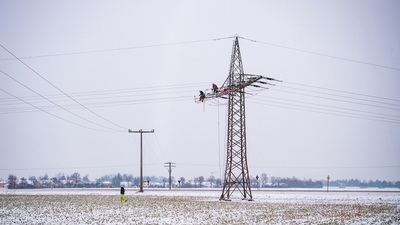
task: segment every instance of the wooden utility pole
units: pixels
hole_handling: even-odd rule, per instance
[[[144,131],[141,129],[137,131],[134,131],[130,129],[129,128],[128,133],[140,133],[140,188],[139,192],[143,192],[143,152],[142,135],[144,133],[154,133],[154,129],[153,129],[150,131]]]
[[[171,162],[167,162],[163,164],[168,164],[168,166],[164,166],[164,167],[168,167],[169,169],[168,168],[169,176],[169,188],[171,191],[172,183],[172,179],[171,175],[172,171],[172,167],[176,167],[175,165],[171,165],[176,163]]]

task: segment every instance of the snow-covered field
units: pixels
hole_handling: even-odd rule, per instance
[[[143,193],[138,193],[136,189],[129,189],[125,190],[128,202],[121,203],[119,199],[119,189],[53,189],[17,190],[0,189],[0,224],[400,224],[400,189],[388,190],[333,190],[328,193],[321,189],[317,190],[253,190],[253,201],[243,201],[237,196],[232,197],[232,201],[218,201],[221,190],[159,190],[145,189]]]

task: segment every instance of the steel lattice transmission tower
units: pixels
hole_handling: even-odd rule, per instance
[[[223,188],[220,200],[229,200],[233,192],[238,189],[244,199],[252,200],[252,196],[248,168],[247,158],[246,135],[245,100],[245,88],[247,83],[254,83],[252,82],[246,82],[239,46],[238,38],[236,36],[234,43],[231,58],[229,76],[225,82],[230,89],[235,88],[235,91],[230,92],[228,96],[228,117],[227,124],[228,122],[227,135],[227,156],[226,165],[223,182]]]
[[[243,68],[239,44],[238,37],[235,37],[232,52],[230,65],[229,76],[221,87],[204,94],[203,98],[198,100],[197,102],[201,102],[220,97],[228,100],[227,138],[226,160],[222,193],[219,199],[229,201],[232,195],[235,191],[239,191],[243,200],[253,200],[250,183],[247,156],[246,133],[245,100],[245,89],[248,87],[254,87],[257,89],[268,89],[262,85],[275,85],[267,82],[268,81],[279,81],[275,79],[259,75],[245,74]]]

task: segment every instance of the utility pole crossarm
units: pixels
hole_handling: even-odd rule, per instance
[[[154,133],[154,129],[147,131],[145,131],[141,129],[136,131],[129,129],[128,132],[131,133]]]

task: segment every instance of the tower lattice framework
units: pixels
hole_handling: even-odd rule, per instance
[[[238,39],[236,36],[233,46],[231,58],[229,75],[223,86],[225,88],[229,91],[228,98],[227,141],[226,164],[223,182],[223,188],[220,200],[229,200],[233,192],[237,190],[241,193],[243,199],[252,200],[252,197],[248,167],[247,156],[246,133],[245,102],[245,87],[255,82],[261,78],[253,75],[248,75],[244,74]]]
[[[211,92],[200,92],[202,96],[197,100],[195,96],[195,102],[199,103],[219,98],[228,99],[227,137],[226,159],[222,193],[219,199],[229,201],[235,191],[239,192],[243,200],[253,200],[250,183],[250,179],[248,167],[247,154],[246,131],[245,102],[246,88],[251,86],[257,90],[264,89],[268,89],[267,85],[274,86],[273,82],[282,82],[276,79],[259,75],[245,74],[243,68],[238,38],[236,36],[233,45],[229,73],[229,75],[222,86],[214,88]]]

